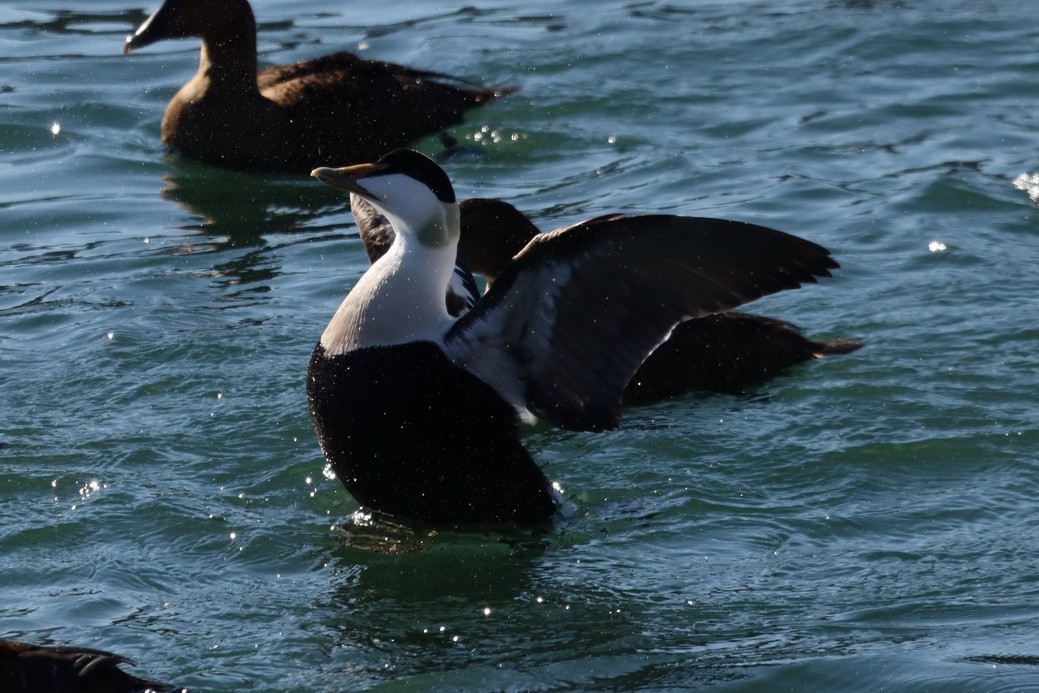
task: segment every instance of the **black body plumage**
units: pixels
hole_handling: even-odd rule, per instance
[[[496,522],[531,524],[548,519],[555,511],[548,480],[518,440],[518,414],[488,385],[449,361],[438,346],[428,341],[401,345],[367,348],[329,357],[319,343],[310,360],[307,383],[309,405],[319,442],[340,481],[361,505],[388,513],[435,523]]]

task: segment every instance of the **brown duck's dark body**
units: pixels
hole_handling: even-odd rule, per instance
[[[132,663],[123,657],[101,650],[77,647],[50,647],[15,641],[0,641],[0,690],[4,693],[136,693],[148,690],[165,691],[172,689],[170,685],[135,677],[119,669],[119,665]]]
[[[308,370],[308,398],[318,440],[326,457],[345,487],[364,508],[433,523],[499,522],[533,524],[550,519],[555,510],[549,482],[519,441],[517,413],[491,387],[449,361],[438,346],[428,341],[395,346],[365,348],[329,358],[319,344],[313,353]]]
[[[230,96],[196,83],[188,83],[169,104],[162,123],[162,143],[187,157],[233,168],[306,173],[325,162],[370,160],[394,148],[463,122],[463,112],[494,98],[501,92],[477,88],[460,89],[432,81],[418,72],[400,66],[365,61],[345,52],[297,65],[272,68],[258,74],[259,91]]]
[[[734,393],[777,376],[799,363],[829,355],[845,354],[861,348],[864,343],[854,340],[813,341],[800,334],[797,328],[789,323],[769,317],[733,311],[729,311],[687,321],[677,325],[669,338],[650,355],[625,387],[624,402],[630,405],[646,404],[694,392]]]
[[[516,89],[450,85],[448,76],[384,62],[365,60],[349,53],[338,53],[311,60],[257,71],[255,19],[246,0],[167,0],[127,43],[127,51],[167,38],[198,36],[203,42],[198,73],[171,99],[161,125],[162,141],[170,148],[190,158],[232,168],[308,173],[314,168],[331,162],[372,160],[390,150],[462,122],[464,112]]]

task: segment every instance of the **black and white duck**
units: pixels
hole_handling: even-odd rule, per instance
[[[361,505],[375,511],[436,523],[497,522],[535,524],[550,520],[558,506],[553,487],[519,440],[520,418],[536,418],[570,430],[602,431],[619,425],[624,388],[638,368],[681,322],[731,309],[754,299],[827,276],[838,266],[824,247],[782,232],[742,222],[669,215],[609,215],[536,236],[509,263],[486,294],[458,319],[449,313],[444,298],[454,273],[460,234],[459,206],[448,175],[432,160],[410,150],[396,150],[369,164],[313,170],[314,178],[361,197],[389,220],[395,234],[391,246],[358,281],[337,310],[312,354],[307,377],[308,400],[319,443],[337,476]]]

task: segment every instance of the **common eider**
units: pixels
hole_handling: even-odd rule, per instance
[[[443,82],[462,82],[444,74],[360,58],[344,51],[307,61],[257,71],[256,21],[247,0],[168,0],[125,41],[125,53],[168,38],[199,37],[202,41],[199,71],[171,100],[162,119],[161,135],[164,145],[190,158],[231,168],[305,173],[328,160],[370,160],[403,145],[462,122],[464,111],[515,91],[515,87],[452,86]]]
[[[512,261],[487,294],[459,319],[448,314],[444,298],[454,270],[460,232],[458,203],[446,173],[430,159],[409,150],[397,150],[372,163],[336,169],[319,167],[311,175],[334,187],[359,195],[389,219],[396,235],[391,246],[358,281],[334,315],[311,355],[307,380],[308,401],[319,443],[334,471],[355,499],[368,509],[434,523],[498,522],[536,524],[551,519],[557,507],[548,479],[519,442],[520,413],[572,430],[601,431],[618,426],[624,386],[638,367],[681,321],[726,310],[751,300],[827,276],[838,265],[822,246],[772,229],[734,221],[666,215],[600,217],[535,237]]]
[[[45,646],[15,641],[0,641],[0,690],[4,693],[143,693],[147,691],[167,691],[173,689],[170,685],[133,676],[121,670],[118,665],[134,663],[122,656],[101,650],[70,646]]]
[[[806,338],[795,325],[774,318],[735,311],[727,311],[684,321],[676,326],[668,339],[654,350],[625,386],[623,400],[625,405],[652,403],[693,392],[738,392],[777,376],[796,364],[830,355],[845,354],[861,348],[864,342],[847,339],[817,341]],[[458,317],[480,297],[468,271],[484,276],[489,288],[512,260],[540,230],[521,212],[507,202],[486,197],[459,200],[460,230],[454,280],[448,290],[447,301],[449,314]],[[387,251],[394,238],[393,226],[374,207],[355,194],[351,194],[351,209],[368,257],[373,263]]]

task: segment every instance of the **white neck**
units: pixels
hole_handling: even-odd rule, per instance
[[[393,345],[425,340],[438,342],[454,320],[446,311],[445,294],[453,273],[457,246],[457,207],[452,205],[456,212],[436,221],[448,227],[443,234],[452,240],[436,247],[431,247],[417,240],[414,231],[392,216],[391,221],[395,227],[396,237],[388,252],[374,263],[345,298],[321,337],[321,344],[329,357],[359,348]],[[422,228],[419,233],[430,231]]]

